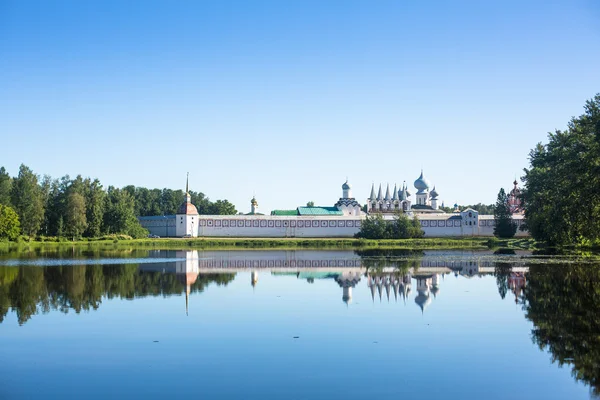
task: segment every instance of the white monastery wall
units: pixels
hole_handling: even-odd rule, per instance
[[[353,216],[258,216],[254,215],[212,216],[205,215],[187,216],[178,215],[147,219],[140,219],[141,224],[153,234],[163,237],[182,237],[186,235],[205,237],[261,237],[336,238],[353,237],[360,229],[361,223],[365,217]],[[486,215],[480,216],[475,212],[466,210],[460,213],[450,214],[418,215],[425,237],[444,237],[493,236],[494,222],[493,216]],[[522,216],[515,216],[514,220],[520,228],[523,222]],[[516,237],[526,237],[528,233],[517,229]],[[393,219],[390,215],[384,219]]]

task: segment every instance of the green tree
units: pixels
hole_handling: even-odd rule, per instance
[[[67,233],[73,238],[77,238],[81,236],[87,227],[86,208],[85,199],[81,193],[73,192],[67,196],[67,204],[65,216],[66,228]]]
[[[551,245],[583,244],[600,240],[600,182],[600,93],[586,103],[582,116],[572,118],[565,131],[556,130],[548,135],[549,142],[544,145],[540,143],[529,153],[530,165],[526,170],[523,179],[525,185],[522,195],[524,202],[526,225],[529,232],[537,240],[546,242]]]
[[[0,205],[11,206],[11,197],[12,183],[12,179],[4,167],[0,167]]]
[[[14,241],[19,237],[20,233],[20,222],[17,213],[11,207],[4,205],[0,205],[0,239],[6,239]]]
[[[211,209],[211,214],[214,215],[233,215],[237,214],[237,211],[234,205],[227,200],[218,200],[212,204]]]
[[[314,201],[309,201],[308,203],[307,201],[306,207],[314,207],[315,205]]]
[[[12,190],[12,202],[20,220],[23,233],[30,236],[36,235],[40,229],[44,216],[44,207],[42,190],[38,184],[38,178],[30,168],[22,164],[20,167],[18,177],[14,179]]]
[[[109,186],[106,204],[107,202],[104,223],[108,233],[122,234],[126,234],[136,238],[148,236],[148,231],[141,227],[134,213],[135,208],[134,203],[134,199],[128,191],[113,188]]]
[[[97,237],[101,235],[105,209],[105,200],[106,194],[99,180],[95,178],[92,182],[89,178],[86,182],[87,187],[85,200],[86,208],[86,213],[87,229],[85,232],[86,236],[93,237]]]
[[[392,237],[392,225],[385,220],[382,215],[378,213],[378,214],[369,215],[362,221],[360,231],[354,235],[358,238],[373,239],[388,239]]]
[[[494,210],[495,227],[494,228],[494,235],[501,238],[510,238],[514,236],[516,232],[517,226],[512,220],[512,218],[508,201],[508,197],[503,188],[501,188],[499,192],[496,204]]]

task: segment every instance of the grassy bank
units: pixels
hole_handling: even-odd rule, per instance
[[[376,240],[345,238],[208,238],[199,238],[183,239],[177,238],[143,239],[115,238],[111,239],[71,241],[32,241],[16,243],[0,243],[2,247],[14,248],[23,247],[40,247],[47,248],[69,246],[78,246],[98,248],[116,248],[120,247],[164,249],[378,249],[417,249],[421,250],[434,249],[484,249],[494,247],[531,248],[534,243],[529,239],[514,239],[507,241],[499,241],[488,238],[461,238],[432,238],[385,240]]]

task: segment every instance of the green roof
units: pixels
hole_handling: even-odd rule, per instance
[[[337,209],[337,207],[297,207],[298,215],[331,215],[342,216],[343,212]]]
[[[295,216],[299,215],[297,210],[273,210],[272,212],[271,210],[271,215],[280,216]]]

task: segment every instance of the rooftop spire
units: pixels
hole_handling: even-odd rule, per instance
[[[187,172],[186,183],[186,194],[189,193],[189,172]]]

